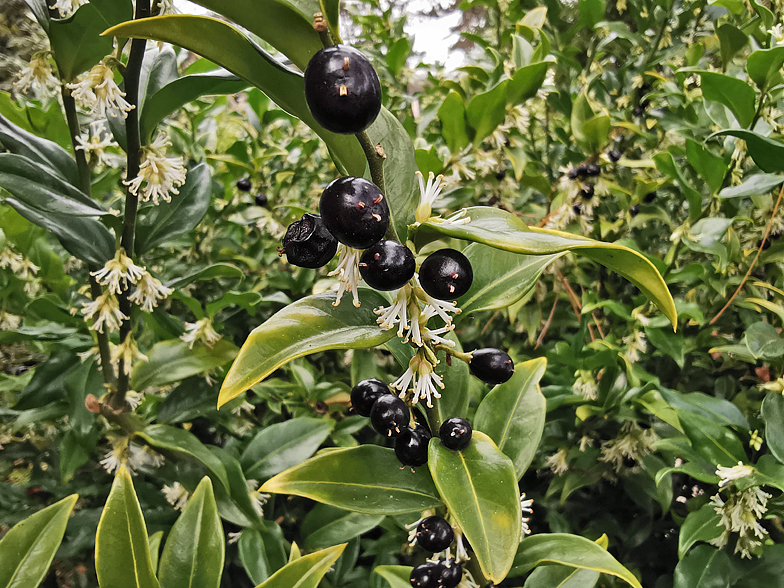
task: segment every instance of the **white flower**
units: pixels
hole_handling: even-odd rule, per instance
[[[15,88],[22,93],[27,93],[31,88],[37,96],[46,96],[51,95],[52,91],[58,89],[60,85],[60,81],[55,77],[46,52],[42,52],[34,55],[28,64],[18,73],[18,78],[14,84]]]
[[[579,370],[574,374],[577,378],[572,387],[574,392],[583,396],[585,400],[592,401],[598,399],[598,386],[590,370]]]
[[[569,469],[567,461],[568,450],[566,448],[562,448],[553,455],[547,457],[546,461],[552,472],[557,475],[561,475]]]
[[[101,62],[92,67],[85,78],[78,82],[65,84],[72,91],[73,98],[87,108],[91,109],[94,114],[102,118],[108,115],[116,116],[116,111],[120,111],[123,117],[127,119],[127,113],[136,107],[123,99],[126,95],[114,81],[114,70]]]
[[[767,502],[771,495],[764,492],[758,487],[752,487],[742,491],[732,491],[725,502],[718,493],[711,498],[711,503],[714,507],[715,512],[721,516],[720,525],[724,527],[721,536],[709,542],[720,549],[727,544],[731,533],[738,533],[738,538],[735,549],[735,553],[740,553],[742,558],[751,558],[751,552],[761,546],[767,532],[758,522],[767,510]]]
[[[260,517],[263,517],[263,507],[269,499],[271,495],[258,492],[259,482],[256,480],[251,479],[246,481],[247,488],[253,505],[254,509]]]
[[[124,250],[120,249],[116,253],[114,258],[106,262],[103,268],[90,273],[100,285],[106,286],[111,294],[117,294],[125,291],[128,287],[128,282],[135,284],[146,272],[144,268],[133,263],[132,259],[125,254]]]
[[[41,269],[33,263],[27,258],[22,257],[18,263],[15,268],[13,268],[15,275],[22,279],[29,279],[35,276],[35,274]]]
[[[771,28],[768,32],[773,38],[776,42],[776,45],[782,45],[784,42],[784,28],[780,22]]]
[[[423,359],[419,363],[417,374],[418,377],[414,386],[414,395],[412,401],[413,404],[418,403],[420,399],[426,398],[426,403],[429,409],[433,407],[431,396],[438,398],[442,397],[436,388],[436,386],[443,389],[445,385],[443,384],[442,377],[434,372],[434,366],[428,361]]]
[[[241,417],[243,413],[252,414],[255,409],[254,405],[246,401],[244,401],[239,405],[230,411],[236,416]]]
[[[340,304],[343,293],[347,291],[352,293],[354,306],[358,308],[361,306],[357,289],[358,283],[361,279],[359,272],[358,261],[363,251],[352,248],[340,243],[338,247],[338,264],[335,270],[327,274],[330,276],[339,276],[340,282],[333,307]]]
[[[159,15],[174,14],[178,14],[179,12],[174,5],[174,0],[159,0],[157,4],[159,8]]]
[[[48,7],[51,9],[59,11],[62,18],[68,18],[81,6],[88,3],[88,0],[55,0],[55,4]]]
[[[164,485],[161,491],[163,492],[167,501],[174,506],[176,510],[182,511],[185,507],[187,505],[190,494],[179,482],[174,482],[173,486]]]
[[[142,276],[138,281],[134,292],[129,296],[129,300],[133,303],[139,306],[146,312],[152,312],[154,307],[157,306],[159,300],[162,300],[173,293],[173,289],[163,286],[161,282],[150,274],[145,270]]]
[[[407,311],[408,303],[412,290],[408,284],[396,291],[394,296],[392,306],[375,308],[374,313],[380,315],[377,321],[381,329],[386,330],[393,328],[395,324],[398,324],[398,337],[403,338],[405,330],[409,328]]]
[[[416,386],[416,377],[421,359],[419,354],[415,354],[410,361],[407,369],[402,376],[399,377],[395,382],[391,384],[391,388],[398,390],[400,398],[404,398],[410,386]]]
[[[533,505],[533,499],[526,499],[526,494],[522,492],[520,498],[521,504],[521,508],[523,515],[529,515],[533,513],[531,506]],[[523,537],[532,533],[528,524],[530,521],[530,517],[523,516],[522,521],[522,531]]]
[[[432,329],[422,326],[421,331],[422,337],[422,341],[431,341],[435,343],[445,345],[451,347],[455,347],[456,343],[453,341],[440,336],[448,333],[454,330],[455,328],[453,324],[448,324],[437,329]]]
[[[443,178],[442,174],[436,177],[433,172],[429,173],[427,184],[425,184],[423,176],[420,171],[416,171],[420,188],[420,203],[415,213],[415,221],[421,223],[427,221],[431,217],[432,206],[446,184],[442,182]]]
[[[24,257],[7,247],[0,252],[0,269],[5,269],[10,267],[15,274],[21,266],[24,260]]]
[[[139,351],[132,334],[128,334],[124,341],[114,347],[111,352],[111,360],[113,364],[118,365],[121,360],[123,361],[123,370],[126,375],[130,374],[132,363],[136,360],[147,360],[147,357]],[[126,396],[126,398],[134,409],[133,404]],[[140,402],[141,398],[137,400]]]
[[[128,457],[127,466],[132,469],[138,469],[147,466],[158,468],[164,465],[165,461],[162,455],[147,446],[141,447],[131,442],[128,446]]]
[[[589,436],[585,435],[581,437],[580,442],[579,448],[581,452],[585,451],[587,447],[592,447],[594,444],[594,440]]]
[[[630,363],[634,363],[638,361],[640,357],[640,353],[645,353],[647,350],[647,341],[643,332],[636,331],[631,335],[627,336],[622,339],[622,343],[627,346],[625,357]]]
[[[643,457],[652,452],[654,443],[659,439],[652,428],[643,429],[636,422],[630,421],[623,425],[617,437],[602,444],[599,460],[612,464],[616,472],[620,472],[630,460],[637,462]]]
[[[7,330],[16,330],[20,326],[21,322],[21,317],[16,315],[11,314],[4,311],[0,310],[0,331]]]
[[[228,537],[227,544],[232,545],[232,544],[236,544],[240,539],[242,532],[243,531],[238,531],[240,532],[230,532],[228,533]]]
[[[144,202],[152,200],[154,205],[158,204],[160,199],[171,202],[171,194],[179,194],[178,187],[185,183],[186,175],[183,158],[179,157],[166,157],[166,148],[172,144],[162,132],[152,144],[143,148],[143,159],[136,177],[131,180],[123,180],[124,184],[129,187],[130,192],[136,195]],[[145,182],[141,195],[138,193]]]
[[[100,462],[106,471],[111,474],[116,472],[124,464],[131,474],[134,474],[133,469],[128,465],[129,451],[129,441],[127,437],[123,437],[116,441],[113,445],[111,449]]]
[[[742,461],[739,461],[737,465],[729,468],[718,465],[715,474],[720,478],[719,487],[722,488],[735,480],[746,477],[754,473],[754,468],[748,465],[744,465]]]
[[[185,323],[186,332],[179,338],[189,344],[189,348],[192,349],[195,342],[199,341],[211,348],[216,342],[222,338],[213,328],[210,319],[206,317],[194,323]]]
[[[119,329],[121,322],[130,318],[120,311],[118,300],[114,295],[107,293],[100,296],[94,301],[82,303],[83,308],[80,310],[86,319],[93,319],[93,324],[88,328],[103,333],[104,325],[110,332]]]
[[[90,135],[87,141],[80,136],[75,137],[78,144],[76,150],[81,150],[95,159],[100,164],[111,167],[115,162],[118,157],[105,152],[105,148],[117,146],[112,142],[111,138],[101,139],[100,135]]]
[[[415,279],[416,287],[413,289],[417,297],[427,305],[423,308],[422,313],[428,320],[431,316],[438,315],[447,325],[452,324],[452,319],[447,313],[461,314],[461,310],[457,306],[455,302],[451,302],[435,299],[424,291],[420,286],[418,275],[415,275]]]

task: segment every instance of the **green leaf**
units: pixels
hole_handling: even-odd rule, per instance
[[[683,192],[689,206],[689,221],[694,222],[698,220],[702,210],[702,198],[701,193],[694,189],[687,181],[684,177],[681,171],[680,166],[676,164],[672,154],[666,151],[663,151],[656,154],[653,158],[656,167],[660,172],[676,181]]]
[[[760,321],[749,326],[745,331],[742,342],[745,344],[752,356],[758,359],[769,360],[776,359],[784,355],[784,340],[780,337],[776,328],[766,322]]]
[[[771,452],[780,462],[784,463],[784,430],[782,430],[782,423],[784,423],[784,397],[781,393],[773,392],[769,392],[763,401],[761,409],[761,413],[765,423],[765,437],[767,445]]]
[[[674,572],[674,588],[730,588],[731,568],[731,560],[724,551],[705,545],[700,545],[686,555],[677,565]]]
[[[573,137],[578,144],[586,150],[589,148],[588,139],[584,131],[584,126],[586,122],[599,114],[593,108],[589,101],[587,94],[587,90],[582,90],[575,99],[572,105],[570,122]]]
[[[220,278],[229,278],[242,280],[244,276],[243,270],[233,265],[225,263],[216,263],[196,271],[181,278],[176,279],[168,283],[167,286],[177,290],[181,288],[197,281],[202,281]]]
[[[720,103],[728,107],[742,127],[749,127],[754,117],[756,108],[756,93],[750,85],[740,79],[730,76],[713,72],[701,71],[695,71],[701,78],[701,87],[703,95],[706,100]]]
[[[63,180],[75,186],[79,184],[79,176],[74,158],[64,149],[52,141],[38,137],[14,124],[0,113],[0,142],[9,152],[26,157],[35,162],[45,166]]]
[[[102,37],[101,33],[108,27],[116,23],[106,21],[103,15],[92,2],[79,7],[73,15],[66,19],[50,19],[48,34],[52,50],[61,78],[65,81],[73,80],[78,75],[94,66],[103,58],[111,53],[113,49],[113,40],[109,37]]]
[[[374,568],[373,572],[378,574],[383,578],[384,578],[391,588],[408,588],[411,586],[410,581],[410,575],[413,568],[409,566],[389,565],[382,565]]]
[[[727,168],[722,157],[713,155],[709,150],[702,145],[691,139],[686,139],[686,149],[687,159],[691,165],[703,180],[705,180],[713,193],[720,189],[727,171]]]
[[[579,23],[582,27],[593,28],[596,24],[604,19],[606,8],[606,0],[579,0]]]
[[[161,588],[219,588],[225,557],[225,544],[223,536],[223,528],[217,509],[210,479],[206,476],[199,484],[182,513],[173,526],[167,538],[161,558],[158,574]]]
[[[362,176],[367,165],[363,152],[355,137],[348,135],[338,135],[325,130],[313,118],[305,100],[303,75],[284,67],[235,27],[213,18],[179,14],[135,20],[110,29],[103,34],[137,38],[150,38],[175,44],[203,56],[256,86],[281,108],[310,126],[326,143],[338,163],[351,175]],[[279,27],[279,23],[269,23]]]
[[[504,121],[506,114],[506,81],[502,81],[489,91],[475,95],[470,101],[466,111],[467,121],[475,131],[473,145],[477,146],[497,128]]]
[[[284,566],[263,583],[255,588],[316,588],[323,577],[342,554],[347,544],[343,544],[309,554],[298,558]]]
[[[164,531],[159,531],[148,537],[148,541],[151,555],[152,568],[153,572],[157,574],[161,544],[163,539]]]
[[[755,174],[745,180],[742,184],[725,188],[719,193],[719,198],[732,198],[763,195],[778,187],[784,180],[784,176],[777,174]]]
[[[636,588],[643,587],[634,575],[598,544],[580,536],[561,533],[551,534],[540,534],[524,538],[521,543],[514,559],[514,566],[512,570],[512,575],[522,575],[540,565],[559,564],[576,568],[592,570],[617,577]]]
[[[707,542],[717,538],[721,535],[724,528],[721,524],[721,517],[715,511],[715,507],[711,504],[705,504],[699,510],[689,513],[681,527],[678,539],[678,554],[679,560],[683,558],[689,550],[691,546],[698,542]]]
[[[719,136],[730,135],[744,140],[749,154],[762,171],[770,173],[779,172],[784,172],[784,144],[761,135],[747,130],[737,129],[727,129],[714,133],[707,138],[710,139]]]
[[[48,573],[51,563],[62,540],[70,515],[77,500],[78,495],[72,495],[31,515],[11,528],[0,541],[0,588],[36,588]]]
[[[506,88],[506,100],[508,104],[513,105],[521,104],[535,95],[545,81],[547,74],[547,70],[552,62],[544,61],[543,62],[535,63],[519,68],[508,82]]]
[[[432,479],[426,468],[419,468],[414,472],[407,468],[401,469],[393,450],[371,445],[364,445],[357,447],[323,451],[312,458],[272,478],[260,488],[261,492],[302,496],[326,504],[354,512],[389,515],[421,511],[441,504]]]
[[[207,449],[220,461],[225,469],[229,484],[228,491],[221,485],[214,486],[215,496],[220,516],[226,520],[243,527],[255,526],[263,530],[263,523],[254,505],[248,486],[247,480],[243,473],[241,465],[235,457],[219,447],[208,445]]]
[[[400,37],[389,48],[386,55],[386,62],[389,69],[393,76],[397,77],[405,66],[408,57],[411,51],[411,43],[407,37]]]
[[[719,39],[721,56],[725,69],[727,68],[733,58],[749,41],[748,36],[736,27],[725,22],[716,29],[716,33]]]
[[[778,46],[770,49],[759,49],[751,53],[748,58],[746,68],[750,78],[761,88],[765,87],[769,89],[770,84],[780,72],[784,63],[784,46]]]
[[[131,385],[134,390],[140,390],[152,386],[160,386],[181,380],[221,366],[230,361],[237,355],[237,348],[227,340],[220,340],[210,348],[203,344],[194,345],[194,349],[189,349],[189,344],[177,339],[162,341],[154,345],[147,353],[147,360],[140,361],[135,363],[131,375]]]
[[[137,253],[142,254],[180,235],[188,233],[198,225],[209,207],[211,196],[211,172],[208,164],[202,163],[188,171],[185,184],[179,188],[179,193],[171,195],[171,202],[162,202],[158,205],[148,208],[137,224],[137,234],[136,249]]]
[[[204,444],[193,434],[186,430],[167,425],[153,424],[135,434],[140,437],[155,448],[189,456],[205,465],[220,481],[226,490],[229,490],[230,486],[225,467],[219,458],[212,454]]]
[[[533,288],[546,267],[565,253],[559,253],[548,255],[529,256],[505,251],[473,242],[463,252],[469,260],[474,271],[474,277],[469,291],[457,302],[462,311],[460,319],[472,313],[487,310],[495,310],[508,307],[521,299]]]
[[[444,139],[449,150],[452,154],[457,154],[470,143],[466,128],[466,109],[462,98],[456,91],[451,90],[444,100],[438,110],[438,117],[441,122],[441,132]]]
[[[684,336],[680,333],[667,332],[666,330],[646,327],[645,332],[650,342],[658,350],[672,358],[679,367],[683,368],[685,361],[684,352],[685,340]]]
[[[329,293],[305,297],[284,308],[251,332],[238,354],[223,383],[218,400],[218,408],[261,381],[281,366],[294,359],[317,352],[334,349],[363,349],[383,344],[395,335],[394,329],[383,331],[377,324],[374,308],[389,304],[378,292],[362,289],[359,295],[363,305],[358,310],[347,301],[333,308],[334,295]]]
[[[594,570],[574,568],[557,565],[550,565],[537,568],[527,578],[523,588],[592,588],[598,581],[600,574]]]
[[[582,128],[582,132],[585,138],[585,144],[589,152],[596,153],[606,145],[609,140],[609,134],[612,124],[609,114],[600,114],[585,121]]]
[[[250,442],[241,456],[242,467],[248,477],[254,479],[266,479],[304,461],[312,456],[334,429],[335,421],[331,419],[327,420],[304,417],[299,417],[280,423],[273,424],[261,430]]]
[[[239,557],[243,567],[254,585],[258,584],[266,580],[273,573],[267,557],[265,545],[261,534],[258,530],[251,528],[246,528],[242,530],[238,545]]]
[[[436,486],[450,514],[457,521],[471,545],[485,577],[498,584],[508,575],[521,535],[521,512],[519,491],[513,462],[499,450],[488,436],[481,432],[474,431],[470,444],[464,451],[454,451],[447,449],[437,438],[430,441],[428,465]]]
[[[101,588],[158,588],[159,585],[153,569],[148,540],[147,529],[131,477],[126,467],[120,466],[100,518],[95,539],[95,563],[98,581]]]
[[[331,546],[346,542],[378,526],[384,519],[385,515],[368,514],[352,512],[321,504],[317,504],[306,516],[302,523],[301,532],[305,537],[305,548],[310,551],[317,549]]]
[[[72,480],[76,471],[81,467],[90,461],[90,452],[80,443],[80,439],[73,430],[69,430],[63,437],[59,445],[60,467],[60,478],[62,484],[66,484]],[[92,443],[91,449],[95,449],[95,443]]]
[[[547,364],[545,357],[515,364],[515,372],[512,378],[505,383],[495,386],[479,405],[474,422],[474,427],[488,435],[502,452],[512,460],[518,480],[523,476],[534,457],[544,429],[546,409],[546,401],[539,388],[538,382],[544,374]]]
[[[505,211],[487,207],[468,208],[467,214],[472,221],[464,225],[451,225],[447,223],[431,222],[422,223],[416,230],[412,239],[420,245],[443,235],[485,244],[503,250],[530,255],[548,255],[565,251],[574,251],[598,262],[628,279],[656,304],[673,324],[677,326],[677,312],[671,296],[663,279],[652,263],[636,251],[620,245],[597,241],[563,232],[527,227],[519,218]]]
[[[685,434],[691,442],[692,446],[701,457],[713,465],[719,465],[731,467],[747,459],[742,443],[734,433],[727,427],[717,424],[713,419],[694,413],[683,411],[678,415]]]

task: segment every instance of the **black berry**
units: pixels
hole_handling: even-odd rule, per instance
[[[382,240],[364,251],[359,262],[359,272],[368,285],[375,289],[384,291],[395,290],[404,286],[414,275],[416,267],[415,257],[409,248],[402,244],[392,240]]]
[[[593,177],[601,175],[601,167],[596,164],[587,164],[585,167],[586,176]]]
[[[442,571],[442,567],[441,563],[427,562],[414,568],[411,573],[410,578],[410,582],[413,588],[437,588]]]
[[[582,178],[586,177],[588,175],[587,170],[587,165],[583,164],[581,164],[576,168],[577,176],[577,177]]]
[[[299,267],[312,268],[318,268],[327,264],[335,255],[337,248],[338,242],[326,228],[320,216],[309,213],[305,213],[302,218],[289,226],[282,242],[282,247],[277,249],[280,256],[286,254],[288,262]]]
[[[616,149],[611,149],[607,154],[608,158],[611,162],[615,162],[619,161],[622,156],[622,152],[620,150]]]
[[[395,454],[399,461],[405,466],[418,467],[427,463],[428,457],[428,444],[431,436],[428,430],[418,425],[414,428],[406,428],[395,440],[394,448]]]
[[[387,385],[387,384],[377,379],[367,379],[359,382],[351,391],[351,400],[352,406],[358,415],[369,417],[373,406],[378,398],[384,395],[392,394]]]
[[[247,178],[241,178],[236,182],[236,186],[238,190],[245,192],[250,191],[252,186],[251,181]]]
[[[637,460],[632,457],[626,456],[624,456],[622,460],[623,466],[627,468],[633,468],[638,465],[637,464]]]
[[[472,428],[468,421],[457,417],[453,417],[444,422],[440,428],[439,435],[442,444],[451,450],[460,451],[464,449],[468,446],[472,436]]]
[[[255,204],[262,207],[266,206],[268,203],[268,198],[265,193],[260,193],[255,196]]]
[[[425,292],[436,299],[447,300],[453,300],[460,297],[468,291],[473,280],[473,271],[469,260],[461,253],[452,249],[442,249],[429,255],[421,265],[419,273],[420,283]]]
[[[580,193],[580,197],[585,200],[590,200],[594,196],[595,192],[595,188],[593,184],[588,183],[581,189]]]
[[[767,250],[772,244],[770,240],[766,239],[765,241],[761,240],[758,241],[756,247],[758,250],[760,247],[764,250]]]
[[[328,230],[334,235],[336,239],[347,246],[359,249],[366,249],[381,240],[384,236],[389,225],[390,215],[388,203],[378,187],[368,180],[356,177],[341,177],[330,183],[322,193],[319,207],[321,215]]]
[[[380,434],[386,437],[396,437],[402,433],[406,428],[409,422],[409,410],[403,401],[394,394],[380,396],[373,405],[370,414],[371,425]]]
[[[568,171],[567,175],[568,179],[572,180],[576,180],[578,177],[578,168],[573,168]]]
[[[329,131],[342,134],[355,134],[364,130],[373,123],[380,111],[382,95],[379,79],[369,60],[357,49],[344,45],[335,45],[320,50],[311,58],[304,75],[304,85],[306,101],[315,120]]]
[[[643,202],[648,204],[652,202],[656,199],[657,195],[657,191],[653,191],[648,193],[643,197]]]
[[[471,360],[469,364],[470,371],[477,377],[484,382],[491,385],[501,384],[509,380],[512,376],[514,372],[514,364],[510,356],[506,353],[498,349],[490,348],[484,348],[473,351]]]
[[[639,213],[639,209],[638,205],[634,205],[630,207],[629,211],[632,217],[636,217]]]
[[[575,215],[581,215],[582,211],[582,207],[581,203],[578,202],[574,204],[572,208]]]
[[[455,588],[461,582],[463,574],[462,564],[452,559],[442,561],[442,570],[438,585],[443,588]]]
[[[431,516],[422,520],[417,527],[416,532],[416,536],[418,544],[428,551],[435,553],[440,552],[444,550],[451,545],[455,537],[454,532],[451,526],[444,518],[437,516]]]

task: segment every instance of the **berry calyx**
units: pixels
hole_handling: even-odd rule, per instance
[[[241,191],[246,192],[250,191],[252,186],[250,179],[246,178],[242,178],[236,181],[236,185],[237,189]]]
[[[442,572],[442,567],[440,563],[432,562],[427,562],[414,568],[410,575],[410,582],[413,588],[437,588]]]
[[[442,300],[453,300],[463,295],[469,290],[473,280],[473,271],[469,260],[461,252],[451,249],[442,249],[429,255],[421,265],[419,273],[420,284],[425,292],[434,298]]]
[[[454,540],[455,536],[454,532],[450,524],[443,518],[439,516],[431,516],[422,520],[417,527],[416,532],[417,543],[425,549],[435,553],[440,552],[448,548]]]
[[[267,205],[268,203],[268,198],[265,193],[260,193],[255,196],[255,205],[263,207]]]
[[[355,134],[364,130],[374,122],[381,110],[382,92],[378,76],[370,62],[358,49],[345,45],[335,45],[320,50],[311,58],[304,75],[305,97],[309,108],[316,121],[327,130],[341,134]]]
[[[495,385],[503,383],[509,380],[512,376],[514,372],[514,364],[510,356],[502,350],[491,348],[484,348],[473,351],[471,355],[471,360],[469,364],[470,371],[477,377],[484,382],[491,385]]]
[[[362,178],[349,176],[339,178],[331,182],[322,193],[319,206],[320,213],[327,228],[341,243],[356,249],[367,249],[382,239],[387,231],[390,219],[390,212],[386,199],[377,186],[371,182]]]
[[[393,394],[380,396],[373,405],[369,415],[372,427],[381,435],[387,437],[396,437],[402,433],[406,428],[410,420],[410,416],[408,408],[402,400]]]
[[[286,253],[288,262],[295,266],[314,269],[326,265],[334,256],[337,250],[338,242],[327,229],[319,215],[305,213],[302,218],[289,226],[282,242],[282,247],[278,248],[279,257]]]
[[[439,432],[439,437],[443,445],[451,450],[460,451],[464,449],[469,445],[472,435],[472,426],[464,419],[453,417],[444,422],[441,426]]]
[[[392,394],[389,388],[383,381],[374,378],[360,381],[351,391],[351,404],[357,414],[365,417],[369,417],[373,406],[378,398],[384,395]]]
[[[416,268],[415,257],[409,248],[402,244],[392,240],[382,240],[364,251],[359,262],[359,272],[366,283],[374,289],[383,291],[396,290],[404,286],[414,275]]]
[[[451,558],[441,562],[442,571],[439,580],[439,586],[443,588],[455,588],[461,582],[463,574],[462,564]]]
[[[430,432],[420,425],[416,425],[414,428],[408,427],[395,439],[394,449],[397,459],[405,466],[418,467],[427,463],[428,457],[428,444],[431,437]]]

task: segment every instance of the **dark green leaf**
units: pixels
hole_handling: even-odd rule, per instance
[[[48,34],[51,46],[61,77],[65,81],[71,81],[80,74],[94,66],[103,58],[111,53],[113,49],[113,43],[111,37],[102,37],[101,32],[116,23],[107,22],[100,11],[91,3],[79,7],[73,15],[66,19],[50,19]]]
[[[753,52],[749,55],[746,67],[749,76],[760,88],[764,87],[768,88],[775,76],[779,74],[784,64],[784,46],[779,46],[769,49],[759,49]]]
[[[321,504],[317,504],[308,514],[303,521],[301,531],[305,538],[304,546],[308,551],[331,546],[346,542],[378,526],[385,517],[381,515],[367,514],[352,512]]]
[[[441,131],[447,146],[452,154],[457,154],[470,143],[466,128],[466,111],[463,100],[459,94],[452,89],[444,100],[438,110],[438,116],[441,123]]]
[[[674,588],[730,588],[731,564],[729,557],[721,550],[705,545],[700,545],[688,553],[677,565],[674,572]]]
[[[773,455],[781,462],[784,463],[784,431],[782,427],[784,423],[784,397],[781,393],[773,392],[769,392],[762,403],[762,417],[765,422],[765,436],[768,447]]]
[[[599,578],[600,574],[594,570],[574,568],[557,565],[547,565],[535,569],[527,578],[523,588],[591,588],[595,585]]]
[[[409,566],[389,565],[382,565],[374,568],[373,572],[379,575],[386,580],[390,588],[410,588],[410,575],[413,568]]]
[[[700,541],[705,542],[718,538],[721,534],[724,528],[721,524],[721,517],[715,511],[715,507],[711,504],[705,504],[699,510],[689,513],[680,530],[678,538],[678,553],[679,559],[683,558],[689,550],[691,546]]]
[[[687,138],[686,145],[686,149],[687,159],[691,165],[700,176],[709,185],[712,194],[720,189],[727,171],[727,168],[722,157],[713,155],[707,148],[693,140]]]
[[[190,349],[188,343],[178,339],[162,341],[154,345],[147,353],[147,359],[135,363],[131,375],[131,386],[136,390],[141,390],[150,386],[159,386],[181,380],[221,366],[232,360],[237,354],[237,348],[227,340],[221,340],[214,344],[212,348],[199,344]]]
[[[685,433],[691,442],[692,446],[702,458],[712,464],[732,467],[740,461],[746,461],[746,456],[743,445],[736,435],[727,427],[717,424],[714,420],[695,413],[683,411],[679,413],[679,419]]]
[[[722,61],[726,69],[732,59],[748,42],[748,36],[734,26],[728,23],[724,23],[716,29],[716,33],[719,39]]]
[[[745,141],[749,154],[762,171],[770,173],[779,172],[784,172],[784,144],[753,132],[740,129],[729,129],[717,132],[708,137],[708,139],[719,136],[730,135],[737,137]]]
[[[273,573],[265,552],[265,545],[260,532],[252,528],[246,528],[242,530],[238,545],[239,556],[243,567],[254,585],[258,584],[266,580]]]
[[[244,276],[243,270],[233,265],[225,263],[216,263],[177,279],[167,283],[168,287],[177,290],[197,281],[209,280],[219,278],[229,278],[242,280]]]
[[[755,115],[756,93],[752,87],[740,79],[730,76],[713,72],[697,71],[701,78],[701,88],[705,99],[723,104],[728,107],[742,126],[747,128],[751,123]]]
[[[475,131],[473,143],[476,147],[487,137],[504,121],[506,114],[506,81],[502,81],[489,91],[475,95],[470,101],[466,110],[467,121]]]

